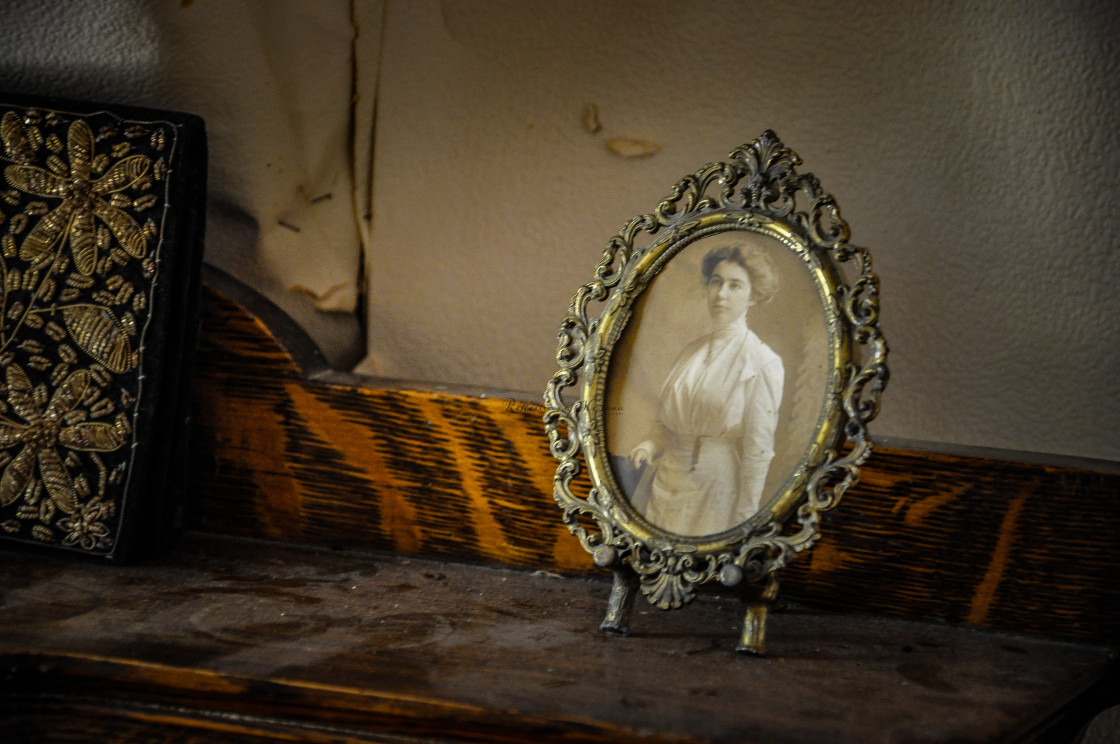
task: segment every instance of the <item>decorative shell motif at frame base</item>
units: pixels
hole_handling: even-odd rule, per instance
[[[752,143],[680,180],[653,212],[632,218],[611,238],[590,282],[578,289],[560,326],[556,371],[546,390],[544,424],[557,465],[553,492],[566,524],[599,566],[613,569],[614,580],[602,631],[628,636],[630,608],[638,592],[659,609],[678,608],[694,599],[699,586],[716,583],[739,590],[748,605],[738,649],[747,654],[764,654],[766,614],[778,594],[778,571],[817,541],[822,513],[838,504],[872,449],[866,426],[876,416],[887,379],[887,345],[879,327],[878,283],[867,251],[849,243],[850,230],[834,200],[811,173],[797,173],[801,159],[768,130]],[[589,481],[579,478],[585,463]]]

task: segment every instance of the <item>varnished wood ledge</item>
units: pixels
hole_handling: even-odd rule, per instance
[[[610,592],[607,583],[390,555],[289,545],[192,533],[180,545],[142,566],[119,568],[49,556],[0,553],[3,605],[0,628],[0,740],[23,744],[91,742],[209,744],[428,742],[678,743],[957,742],[1033,741],[1068,741],[1085,720],[1067,705],[1098,677],[1113,654],[1097,645],[849,613],[789,609],[773,627],[776,657],[744,659],[732,650],[741,608],[731,597],[708,597],[677,613],[636,608],[639,631],[634,638],[603,637],[594,621]]]
[[[540,409],[532,396],[460,387],[377,380],[330,371],[303,334],[263,298],[210,271],[203,301],[203,324],[195,387],[189,526],[208,532],[328,545],[338,545],[577,574],[595,573],[589,558],[561,524],[550,493],[555,465],[544,438]],[[1120,642],[1120,588],[1115,569],[1120,560],[1120,472],[1105,463],[1047,464],[1016,456],[947,454],[902,447],[879,447],[864,469],[862,479],[825,523],[823,541],[783,577],[785,597],[850,610],[881,612],[1074,639]]]

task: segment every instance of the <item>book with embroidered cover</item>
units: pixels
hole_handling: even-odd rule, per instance
[[[198,327],[198,291],[205,204],[206,148],[203,122],[190,114],[0,95],[0,545],[44,547],[121,562],[148,554],[172,538],[181,520],[190,363]]]

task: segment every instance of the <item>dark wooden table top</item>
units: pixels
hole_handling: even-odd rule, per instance
[[[607,638],[597,632],[610,584],[602,581],[355,551],[322,549],[190,534],[178,549],[142,567],[113,567],[36,554],[0,553],[0,707],[5,741],[85,741],[85,734],[106,741],[142,741],[165,730],[165,741],[525,741],[990,742],[1029,737],[1054,712],[1096,680],[1114,656],[1109,648],[948,625],[793,607],[770,618],[768,659],[743,657],[734,653],[742,607],[728,596],[706,595],[674,613],[636,606],[633,638]]]

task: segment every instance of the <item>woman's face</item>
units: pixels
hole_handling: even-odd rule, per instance
[[[715,267],[707,284],[708,307],[712,318],[718,328],[723,328],[737,321],[742,321],[747,312],[750,303],[751,287],[749,276],[745,269],[734,261],[724,260]]]

